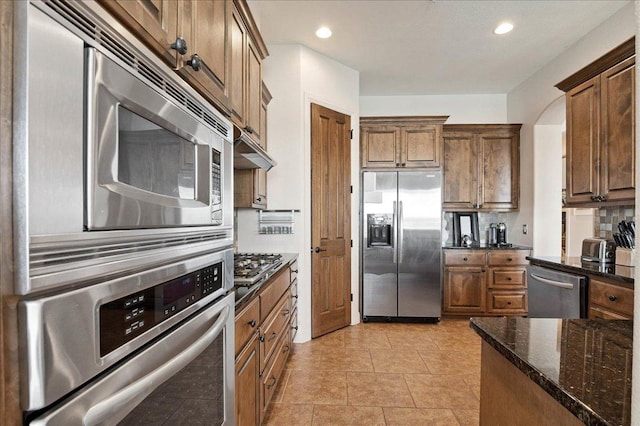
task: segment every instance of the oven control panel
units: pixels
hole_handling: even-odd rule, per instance
[[[223,263],[220,262],[191,273],[109,302],[100,306],[99,315],[100,356],[104,356],[185,309],[204,298],[223,288]]]

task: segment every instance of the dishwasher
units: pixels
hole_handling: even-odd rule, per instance
[[[587,303],[586,276],[557,271],[552,269],[530,265],[527,269],[528,303],[528,317],[533,318],[587,318]]]

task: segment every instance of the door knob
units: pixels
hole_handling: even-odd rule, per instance
[[[326,249],[323,249],[319,247],[315,247],[314,252],[317,253],[324,251],[326,251]]]

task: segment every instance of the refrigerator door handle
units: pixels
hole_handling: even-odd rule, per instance
[[[398,205],[398,223],[397,227],[399,228],[398,243],[397,241],[398,249],[398,263],[403,263],[403,249],[402,245],[404,232],[403,223],[403,202],[399,200]]]
[[[396,201],[393,201],[393,218],[392,223],[394,224],[393,227],[393,263],[396,264],[398,260],[398,226],[396,226],[397,214],[397,205]]]

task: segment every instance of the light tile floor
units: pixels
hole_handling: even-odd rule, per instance
[[[266,425],[406,425],[479,425],[480,365],[480,338],[470,329],[468,320],[443,320],[436,324],[365,323],[351,326],[303,344],[295,344],[266,417]]]

